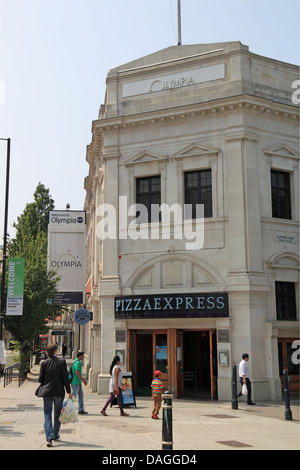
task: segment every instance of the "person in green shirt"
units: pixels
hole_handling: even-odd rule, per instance
[[[82,384],[83,383],[87,386],[87,382],[82,376],[82,364],[81,362],[84,358],[84,351],[78,351],[77,355],[77,359],[73,362],[72,369],[72,374],[73,376],[71,382],[72,390],[74,400],[78,395],[78,409],[79,407],[78,414],[88,414],[84,409],[84,402]]]

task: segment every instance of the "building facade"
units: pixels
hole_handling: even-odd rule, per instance
[[[89,175],[85,178],[87,222],[87,262],[86,305],[93,313],[93,319],[81,333],[82,346],[89,355],[89,378],[92,391],[107,394],[109,378],[108,369],[116,352],[121,356],[123,370],[132,372],[137,393],[148,394],[154,370],[161,369],[165,386],[177,397],[197,395],[226,400],[231,398],[232,364],[240,361],[243,352],[250,353],[249,367],[255,400],[277,400],[281,398],[281,376],[283,368],[289,368],[291,390],[298,391],[299,369],[297,351],[299,347],[299,108],[292,98],[293,85],[300,75],[297,66],[254,54],[239,42],[171,47],[116,68],[108,72],[105,104],[101,106],[98,119],[92,123],[92,142],[87,148]]]

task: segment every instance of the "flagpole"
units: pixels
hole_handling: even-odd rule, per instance
[[[181,45],[182,44],[181,33],[181,0],[177,0],[177,25],[178,37],[178,41],[177,45]]]

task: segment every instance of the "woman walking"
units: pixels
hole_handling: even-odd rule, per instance
[[[122,372],[120,366],[120,356],[115,356],[110,367],[110,373],[111,377],[109,385],[109,390],[110,396],[105,404],[103,408],[100,412],[103,416],[107,416],[106,411],[107,406],[111,403],[116,394],[119,408],[120,408],[120,416],[129,416],[129,414],[123,411],[122,394],[121,386],[122,378]]]

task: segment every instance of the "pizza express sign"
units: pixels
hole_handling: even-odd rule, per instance
[[[203,293],[199,294],[170,294],[158,295],[115,297],[115,319],[175,318],[212,318],[229,317],[228,300],[228,293]]]

